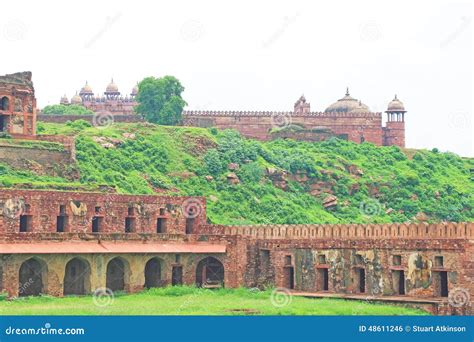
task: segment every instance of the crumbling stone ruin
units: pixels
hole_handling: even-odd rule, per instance
[[[145,196],[93,193],[17,190],[0,190],[0,290],[7,292],[10,297],[45,294],[57,296],[89,294],[98,288],[106,287],[114,291],[136,292],[145,288],[183,284],[207,287],[283,287],[302,295],[366,299],[411,305],[423,308],[435,314],[472,314],[474,231],[474,223],[412,224],[281,225],[227,226],[206,223],[206,203],[204,197]]]

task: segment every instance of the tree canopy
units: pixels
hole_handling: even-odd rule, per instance
[[[139,91],[136,99],[138,103],[134,110],[148,121],[162,125],[176,125],[181,123],[181,117],[182,111],[186,103],[181,96],[184,89],[179,80],[172,76],[165,76],[160,78],[148,77],[142,80],[139,84]]]
[[[57,104],[53,105],[49,105],[44,107],[41,112],[44,114],[53,114],[72,115],[76,115],[91,114],[95,113],[93,111],[88,109],[81,105],[76,105],[74,104],[70,105]]]

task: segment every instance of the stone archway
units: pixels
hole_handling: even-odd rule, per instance
[[[9,110],[9,98],[5,96],[0,99],[0,110],[7,111]]]
[[[106,282],[106,287],[113,291],[126,291],[128,286],[129,280],[129,267],[127,261],[120,257],[116,257],[109,261],[107,265]]]
[[[90,266],[88,262],[79,258],[73,258],[67,263],[65,268],[64,283],[63,295],[84,295],[90,293],[90,272],[91,274]]]
[[[213,257],[206,257],[199,262],[196,269],[196,285],[200,287],[213,288],[224,287],[224,267],[222,263],[217,259]]]
[[[155,258],[150,259],[146,264],[145,269],[145,283],[144,287],[147,288],[158,287],[162,286],[163,283],[161,277],[161,266],[162,264],[160,259],[155,257]]]
[[[22,263],[19,272],[19,296],[36,296],[46,292],[47,282],[47,266],[45,262],[41,260],[35,258],[31,258]]]

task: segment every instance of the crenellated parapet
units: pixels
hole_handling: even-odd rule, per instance
[[[474,239],[474,222],[464,222],[460,223],[452,222],[447,223],[429,224],[422,223],[400,224],[319,224],[297,225],[260,225],[238,226],[208,225],[202,227],[202,233],[229,235],[238,235],[258,239],[371,239]]]
[[[198,116],[196,117],[347,117],[382,118],[382,112],[363,112],[359,113],[343,112],[302,112],[280,111],[224,111],[202,110],[184,110],[182,113],[183,118]]]

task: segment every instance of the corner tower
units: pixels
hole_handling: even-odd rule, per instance
[[[397,97],[397,95],[395,95],[394,99],[390,102],[386,111],[387,115],[387,119],[386,126],[384,129],[384,146],[395,145],[401,147],[405,147],[405,125],[404,116],[406,112],[405,108],[403,104]]]
[[[23,138],[34,136],[36,131],[36,101],[31,72],[21,72],[19,73],[11,74],[0,76],[0,133],[5,133],[14,137]]]

